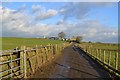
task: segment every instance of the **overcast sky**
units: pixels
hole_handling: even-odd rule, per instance
[[[74,36],[83,36],[85,42],[86,41],[97,41],[104,42],[117,42],[118,40],[118,3],[116,2],[75,2],[50,2],[10,2],[8,3],[2,3],[4,4],[0,6],[0,15],[2,15],[2,18],[0,18],[0,24],[2,24],[2,36],[5,37],[43,37],[44,35],[47,36],[57,36],[58,33],[62,31],[66,33],[66,37],[68,38]]]

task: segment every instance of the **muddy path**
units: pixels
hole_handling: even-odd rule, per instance
[[[85,55],[83,51],[79,49],[79,50],[73,45],[70,46],[64,49],[65,50],[61,53],[63,54],[61,54],[51,61],[44,65],[39,69],[37,70],[35,74],[30,77],[32,78],[110,78],[110,76],[108,72],[107,72],[99,66],[92,61]]]

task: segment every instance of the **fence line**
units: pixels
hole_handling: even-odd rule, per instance
[[[120,50],[116,50],[104,49],[93,48],[90,46],[77,45],[82,49],[89,55],[100,63],[104,64],[109,70],[116,74],[120,76],[120,57],[119,59],[120,55]]]
[[[60,45],[58,46],[57,44],[55,45],[50,44],[46,46],[38,46],[37,44],[35,48],[32,48],[23,46],[22,45],[20,49],[16,48],[15,50],[11,50],[2,52],[2,54],[0,54],[0,79],[7,78],[23,78],[23,77],[25,78],[29,76],[35,72],[42,64],[48,61],[53,58],[54,58],[55,54],[61,53],[62,50],[67,46],[66,44]]]

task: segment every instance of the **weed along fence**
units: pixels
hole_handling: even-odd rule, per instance
[[[98,62],[107,69],[111,72],[115,74],[116,75],[120,76],[120,50],[116,50],[106,49],[101,49],[93,48],[90,46],[83,46],[79,45],[80,48],[82,49],[91,57],[96,61]]]
[[[55,54],[57,54],[61,53],[61,51],[68,45],[62,44],[64,45],[50,45],[52,44],[45,46],[36,46],[35,48],[31,48],[27,47],[24,46],[19,49],[12,50],[8,51],[2,52],[2,54],[0,54],[0,79],[7,78],[24,78],[28,77],[32,74],[44,63],[54,58]]]

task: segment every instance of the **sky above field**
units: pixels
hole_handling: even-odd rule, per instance
[[[2,15],[2,17],[0,21],[0,24],[2,24],[2,36],[5,37],[40,37],[47,36],[45,37],[53,36],[57,36],[58,33],[62,31],[65,32],[67,38],[69,38],[75,36],[83,36],[83,40],[86,41],[108,42],[117,42],[118,40],[118,3],[116,2],[112,3],[114,2],[5,2],[7,3],[3,3],[0,7],[0,15]]]

